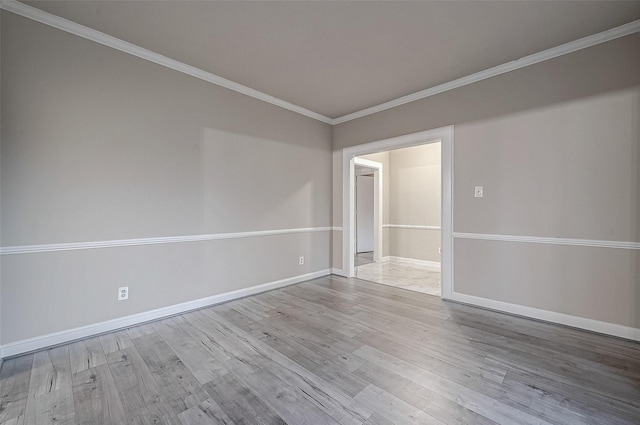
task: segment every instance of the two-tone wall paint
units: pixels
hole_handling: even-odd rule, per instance
[[[333,127],[334,179],[341,181],[341,173],[334,162],[344,148],[451,124],[455,125],[453,222],[454,240],[454,293],[457,300],[636,339],[640,339],[640,62],[640,35],[634,34],[453,90],[338,125]],[[342,193],[334,193],[334,210],[342,211]],[[484,186],[484,198],[474,198],[474,186]],[[334,213],[334,225],[340,225],[342,217]],[[341,261],[341,254],[333,252],[334,261]]]

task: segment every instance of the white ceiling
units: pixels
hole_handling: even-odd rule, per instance
[[[636,20],[640,18],[640,1],[481,1],[368,2],[302,1],[298,2],[192,1],[29,1],[25,3],[105,33],[324,115],[335,118],[440,84]]]

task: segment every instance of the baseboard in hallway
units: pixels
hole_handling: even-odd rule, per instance
[[[392,256],[386,256],[382,258],[382,261],[389,261],[393,260],[399,262],[433,268],[435,270],[440,271],[441,267],[441,263],[439,262],[426,260],[422,260],[404,257]]]

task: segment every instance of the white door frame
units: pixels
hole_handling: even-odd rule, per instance
[[[355,157],[368,154],[426,144],[441,141],[442,204],[442,233],[442,260],[441,264],[442,282],[442,299],[451,299],[453,291],[453,242],[452,238],[453,224],[453,156],[454,126],[447,126],[439,128],[377,141],[345,148],[343,150],[343,239],[342,243],[343,261],[343,270],[347,277],[354,277],[354,263],[355,241],[354,235],[355,207]]]
[[[378,162],[369,160],[363,158],[353,157],[354,167],[354,171],[356,165],[372,169],[374,170],[374,234],[373,238],[374,252],[374,261],[377,262],[381,261],[382,257],[382,224],[383,188],[383,164]],[[355,240],[354,242],[354,255],[355,253]],[[354,236],[355,234],[355,224],[354,226]],[[354,218],[355,216],[355,207],[354,209]]]

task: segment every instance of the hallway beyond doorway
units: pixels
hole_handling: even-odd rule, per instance
[[[354,258],[354,264],[356,268],[367,264],[374,263],[374,254],[372,251],[370,252],[357,253]]]

